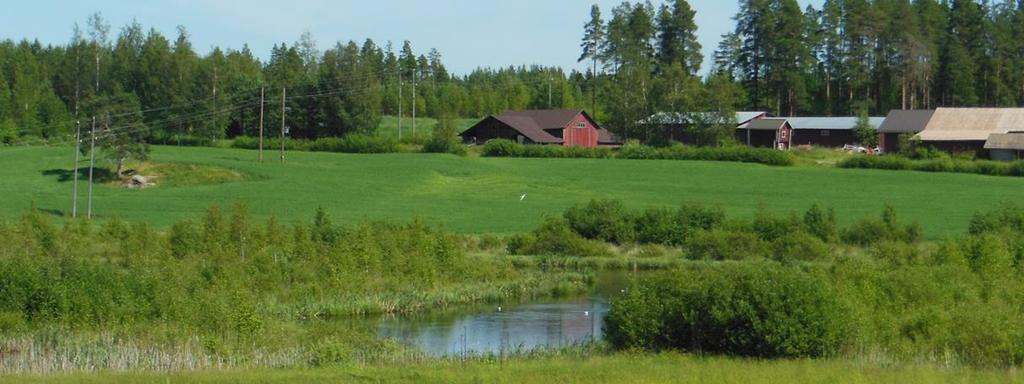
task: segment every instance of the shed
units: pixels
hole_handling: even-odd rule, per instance
[[[792,117],[787,119],[794,130],[791,139],[791,144],[795,146],[800,145],[808,145],[832,147],[841,147],[848,144],[854,144],[858,142],[854,131],[859,121],[859,117]],[[885,120],[885,117],[869,117],[868,122],[876,131]]]
[[[736,130],[736,140],[749,146],[775,148],[783,150],[789,150],[793,129],[788,120],[780,118],[762,118],[750,121],[742,127]]]
[[[900,150],[899,145],[899,136],[908,133],[915,134],[921,132],[925,129],[935,110],[892,110],[885,118],[878,128],[879,140],[879,145],[883,152],[897,152]]]
[[[1014,132],[990,134],[987,139],[984,145],[984,149],[988,151],[992,160],[1009,161],[1024,158],[1024,132]]]

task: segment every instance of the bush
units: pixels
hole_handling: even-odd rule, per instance
[[[294,151],[303,151],[370,154],[375,153],[392,153],[399,152],[398,142],[394,139],[389,137],[359,134],[351,134],[341,137],[328,137],[312,140],[285,138],[285,150]],[[241,136],[234,139],[231,147],[245,149],[257,149],[259,145],[259,138]],[[282,139],[276,137],[264,139],[264,150],[272,151],[280,148]]]
[[[664,350],[669,349],[771,358],[776,357],[818,357],[835,355],[845,338],[845,311],[839,303],[829,282],[818,273],[766,264],[721,264],[690,271],[667,274],[634,284],[625,296],[612,301],[605,325],[605,332],[611,345],[620,349]]]
[[[514,236],[508,240],[508,253],[520,255],[545,255],[586,257],[587,256],[608,256],[612,254],[605,245],[599,242],[592,241],[582,237],[571,229],[563,218],[553,218],[547,220],[535,230],[528,234]]]
[[[634,221],[631,214],[619,200],[592,200],[585,205],[572,207],[565,211],[563,215],[571,229],[578,234],[585,238],[599,240],[621,244],[635,240]]]
[[[483,148],[483,155],[494,157],[576,158],[613,158],[643,160],[691,160],[745,162],[781,166],[793,165],[794,161],[793,155],[787,152],[764,148],[753,148],[742,146],[712,147],[693,147],[677,144],[662,148],[643,145],[636,141],[629,141],[616,152],[607,147],[588,148],[553,145],[523,145],[504,139],[495,139],[487,142]]]
[[[763,259],[766,255],[767,243],[762,240],[755,235],[747,232],[733,231],[715,229],[713,230],[698,230],[690,236],[684,246],[690,259],[695,260],[712,260],[716,261],[729,260],[752,260]]]
[[[921,234],[920,225],[916,222],[906,225],[902,225],[897,222],[894,208],[890,206],[886,206],[880,219],[865,218],[855,223],[842,232],[842,240],[847,243],[863,246],[867,246],[883,240],[903,242],[907,243],[919,241]]]
[[[829,254],[829,247],[819,238],[805,232],[801,231],[777,238],[773,243],[772,247],[774,260],[782,262],[807,261],[821,261],[826,259]]]

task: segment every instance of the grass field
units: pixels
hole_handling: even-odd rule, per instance
[[[94,211],[95,217],[146,221],[163,228],[181,218],[199,214],[212,204],[228,205],[244,200],[258,219],[275,215],[286,220],[308,220],[318,206],[324,207],[338,222],[354,222],[363,218],[407,221],[417,217],[452,230],[470,233],[516,233],[531,229],[547,215],[557,215],[568,206],[596,198],[622,199],[629,207],[674,206],[686,202],[718,206],[733,215],[750,215],[761,209],[778,212],[804,211],[813,203],[835,208],[841,223],[880,213],[885,203],[893,205],[902,219],[920,221],[927,237],[933,238],[963,232],[974,211],[992,209],[1015,199],[1024,188],[1024,179],[961,174],[839,169],[822,166],[772,167],[752,164],[649,160],[465,158],[448,155],[415,154],[357,155],[289,152],[286,163],[257,163],[255,150],[155,146],[151,155],[155,162],[196,163],[205,167],[171,167],[179,169],[210,169],[242,173],[242,180],[209,185],[203,175],[180,176],[189,181],[142,190],[126,190],[107,184],[95,186]],[[0,148],[0,215],[9,216],[23,212],[34,204],[39,209],[56,214],[70,214],[72,185],[68,176],[74,151],[69,147]],[[85,211],[86,183],[80,183],[80,213]]]
[[[778,360],[768,361],[699,357],[671,354],[637,355],[626,354],[586,358],[576,357],[557,357],[503,362],[435,362],[417,365],[402,365],[383,367],[364,366],[291,370],[263,370],[196,372],[167,375],[152,373],[130,374],[83,374],[45,377],[19,376],[0,378],[0,382],[34,383],[39,382],[66,383],[224,383],[247,382],[275,383],[312,382],[339,382],[460,383],[677,383],[908,383],[1001,383],[1018,382],[1022,379],[1019,372],[926,366],[885,367],[845,361],[813,360]]]
[[[414,133],[412,125],[413,119],[409,117],[402,118],[402,137],[408,137],[412,136],[419,137],[429,137],[438,121],[432,118],[416,118],[416,130]],[[395,116],[383,116],[377,130],[378,135],[397,138],[399,136],[398,123],[398,118]],[[481,120],[478,118],[460,118],[454,120],[456,131],[460,132],[470,127]]]

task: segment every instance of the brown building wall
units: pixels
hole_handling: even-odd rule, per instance
[[[807,129],[794,130],[794,134],[792,138],[792,146],[808,145],[828,147],[841,147],[847,144],[853,144],[857,141],[851,130],[829,130]]]
[[[583,113],[579,113],[563,130],[562,138],[564,146],[592,147],[597,147],[598,143],[598,134],[597,129],[593,123]],[[578,128],[578,125],[582,125],[582,128]]]
[[[757,147],[761,147],[774,148],[777,137],[777,131],[771,130],[750,130],[741,128],[736,130],[736,139],[738,143],[746,145],[748,138],[747,133],[750,132],[750,146]]]

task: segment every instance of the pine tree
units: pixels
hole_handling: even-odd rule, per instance
[[[657,20],[658,55],[659,62],[667,67],[678,63],[686,74],[695,75],[699,71],[704,58],[701,50],[701,46],[697,39],[697,26],[694,19],[696,13],[686,0],[674,0],[672,7],[663,4],[658,13]]]

